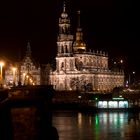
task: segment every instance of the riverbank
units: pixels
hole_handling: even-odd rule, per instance
[[[58,102],[60,103],[52,103],[52,110],[70,110],[84,112],[89,112],[93,113],[102,112],[140,112],[140,107],[123,108],[98,108],[94,106],[86,105],[88,104],[74,103],[62,103]]]

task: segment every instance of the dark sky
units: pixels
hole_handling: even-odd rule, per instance
[[[133,0],[70,0],[66,0],[67,11],[71,19],[72,27],[72,32],[73,34],[76,28],[77,19],[77,10],[81,9],[81,23],[83,30],[84,35],[84,39],[87,44],[88,48],[96,50],[102,50],[108,52],[110,59],[119,60],[124,58],[124,65],[132,69],[130,70],[140,71],[140,57],[139,53],[140,39],[140,24],[139,20],[140,14],[139,5]],[[30,41],[31,45],[32,51],[34,58],[42,63],[46,63],[53,60],[56,54],[56,50],[57,48],[56,43],[58,27],[58,19],[62,11],[62,6],[63,0],[37,0],[39,1],[31,0],[17,1],[13,0],[5,1],[0,3],[0,57],[6,57],[10,59],[17,59],[20,55],[20,53],[22,57],[25,53],[27,42]]]

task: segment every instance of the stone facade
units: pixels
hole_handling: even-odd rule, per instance
[[[53,85],[55,90],[64,91],[78,90],[83,91],[87,90],[90,91],[110,91],[115,87],[123,86],[124,84],[124,75],[123,71],[115,72],[111,71],[108,66],[108,54],[104,52],[100,51],[88,51],[86,47],[86,43],[83,40],[83,34],[82,29],[80,26],[80,11],[78,11],[78,25],[76,33],[76,37],[74,40],[74,36],[70,33],[70,19],[66,11],[66,7],[64,2],[63,11],[60,18],[59,19],[59,32],[57,40],[57,47],[56,66],[56,70],[51,72],[50,75],[50,84],[52,84]]]
[[[10,64],[5,71],[5,85],[8,86],[13,86],[13,85],[15,86],[19,84],[24,85],[40,85],[41,83],[41,70],[40,65],[36,63],[33,59],[31,55],[31,50],[30,43],[28,43],[27,48],[26,54],[22,61],[18,62],[17,62],[14,64],[16,65]]]

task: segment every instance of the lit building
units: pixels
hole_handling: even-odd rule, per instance
[[[115,87],[123,86],[124,84],[124,75],[123,71],[119,72],[115,72],[110,70],[108,66],[108,56],[109,55],[104,52],[100,51],[87,51],[86,44],[83,39],[83,34],[82,29],[80,26],[80,11],[78,11],[78,25],[76,33],[76,38],[71,34],[70,30],[70,26],[71,26],[69,17],[66,11],[65,3],[64,2],[63,11],[60,18],[59,19],[59,32],[57,40],[57,47],[56,66],[56,70],[51,72],[50,75],[50,84],[52,84],[53,85],[55,90],[64,91],[78,90],[83,91],[87,90],[88,91],[110,91]]]
[[[15,63],[15,65],[10,64],[12,65],[7,66],[7,69],[5,71],[5,85],[7,86],[11,86],[15,85],[15,86],[19,84],[24,85],[40,85],[41,83],[41,70],[40,65],[36,63],[33,59],[31,55],[31,50],[30,43],[28,43],[27,48],[26,54],[22,61],[20,62]]]

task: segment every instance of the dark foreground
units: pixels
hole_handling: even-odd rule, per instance
[[[104,122],[109,121],[113,118],[108,114],[117,113],[117,119],[122,116],[118,114],[125,113],[131,114],[139,112],[140,110],[138,107],[126,109],[99,109],[94,106],[90,106],[81,101],[81,98],[77,100],[77,94],[73,94],[72,100],[70,100],[69,96],[63,96],[63,101],[57,100],[55,99],[62,99],[61,93],[60,96],[56,98],[56,94],[54,94],[52,87],[40,86],[32,87],[25,87],[19,88],[21,87],[14,88],[9,91],[5,90],[0,90],[0,139],[7,140],[47,140],[45,139],[52,140],[58,140],[60,137],[60,140],[79,140],[77,139],[83,140],[92,139],[96,138],[97,140],[101,137],[93,134],[95,136],[91,136],[94,130],[91,129],[91,124],[85,123],[88,120],[83,120],[82,118],[89,119],[95,126],[96,122],[100,128],[103,124],[100,122],[104,120]],[[69,124],[69,119],[74,119],[76,124],[74,129],[73,123]],[[115,137],[120,139],[126,138],[119,134],[119,137]],[[107,140],[113,138],[111,135],[111,138],[105,136]],[[86,130],[90,131],[90,134],[86,135],[88,133]],[[85,117],[85,115],[90,116],[90,118]],[[99,114],[103,114],[101,118]],[[135,134],[139,136],[139,132]],[[122,124],[118,124],[117,127],[118,127]],[[113,133],[108,131],[107,131],[107,133]],[[65,122],[62,125],[61,122]],[[85,126],[87,129],[84,130]],[[100,133],[100,131],[95,132]],[[105,125],[109,125],[108,123]],[[71,129],[67,129],[70,127]],[[102,130],[101,128],[98,130]],[[82,127],[82,129],[79,128]],[[139,122],[139,117],[138,120]]]
[[[47,140],[45,139],[52,140],[58,140],[58,134],[56,129],[52,124],[52,103],[53,91],[51,87],[44,87],[46,86],[40,87],[32,87],[28,86],[30,87],[21,87],[23,88],[18,87],[9,91],[5,90],[1,90],[0,93],[0,139],[5,140]]]
[[[58,110],[53,112],[53,126],[57,129],[59,136],[59,140],[108,140],[139,140],[140,136],[140,113],[138,112],[133,113],[131,112],[108,112],[104,111],[95,113],[87,112],[83,112],[72,110]]]

